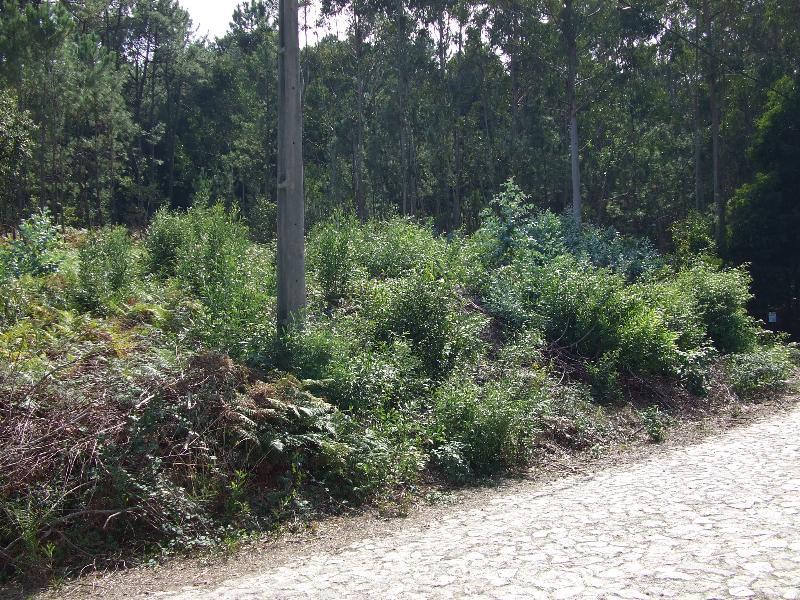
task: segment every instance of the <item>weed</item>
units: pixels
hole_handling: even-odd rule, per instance
[[[662,443],[666,438],[668,429],[674,422],[672,418],[665,414],[656,406],[652,405],[643,410],[639,413],[642,423],[650,441],[654,443]]]

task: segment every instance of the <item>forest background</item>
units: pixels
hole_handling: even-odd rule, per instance
[[[432,220],[438,231],[476,230],[481,212],[510,177],[540,209],[576,209],[587,222],[651,239],[662,252],[674,250],[674,228],[689,232],[696,251],[711,245],[725,261],[752,264],[758,318],[777,311],[781,327],[791,329],[797,310],[799,256],[797,184],[797,76],[800,65],[800,5],[776,0],[647,0],[640,2],[521,0],[479,2],[442,0],[325,2],[311,11],[343,32],[305,46],[303,56],[307,222],[312,225],[340,209],[365,218],[401,214]],[[117,223],[143,228],[159,207],[181,208],[217,201],[238,206],[255,236],[268,240],[275,229],[276,149],[276,6],[266,2],[243,3],[234,11],[228,32],[216,39],[198,38],[189,14],[175,0],[41,1],[3,0],[0,32],[0,223],[8,230],[38,208],[48,208],[60,224],[83,227]]]

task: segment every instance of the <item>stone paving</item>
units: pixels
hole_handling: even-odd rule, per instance
[[[292,564],[228,582],[214,589],[193,588],[160,596],[172,599],[331,598],[682,598],[800,598],[800,408],[769,420],[725,433],[697,445],[667,451],[648,460],[605,470],[592,476],[574,477],[549,485],[494,498],[482,507],[450,513],[427,524],[378,538],[365,539],[336,554],[314,553]]]

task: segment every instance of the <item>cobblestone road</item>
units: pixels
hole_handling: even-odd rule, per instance
[[[444,598],[746,598],[800,598],[800,408],[763,422],[729,432],[697,445],[668,451],[640,463],[607,470],[588,477],[573,477],[548,486],[494,498],[482,508],[450,513],[432,522],[381,538],[365,539],[336,554],[312,554],[290,566],[279,567],[211,589],[194,589],[164,596],[171,598]]]

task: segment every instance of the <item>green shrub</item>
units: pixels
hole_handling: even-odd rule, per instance
[[[367,427],[353,419],[346,418],[340,413],[334,413],[336,426],[334,435],[328,435],[321,445],[322,452],[315,458],[311,473],[316,480],[324,485],[325,492],[338,499],[359,502],[376,498],[383,504],[395,504],[403,512],[407,491],[413,487],[425,465],[425,456],[421,449],[416,422],[409,415],[393,410],[374,412]]]
[[[492,200],[489,208],[482,214],[483,220],[478,236],[486,240],[483,245],[490,266],[510,265],[521,253],[529,263],[540,265],[546,263],[561,255],[571,254],[597,267],[609,268],[632,281],[663,266],[663,260],[649,241],[638,238],[628,238],[609,228],[603,229],[587,224],[577,229],[571,217],[557,215],[548,210],[537,209],[530,199],[510,180]]]
[[[0,332],[10,327],[27,315],[30,308],[39,302],[39,290],[34,279],[27,277],[15,279],[0,283]]]
[[[470,470],[478,474],[485,474],[523,464],[531,447],[531,443],[540,429],[538,410],[545,397],[544,387],[541,381],[532,383],[506,377],[482,387],[471,381],[470,377],[460,373],[447,381],[435,394],[430,437],[437,442],[438,454],[439,465],[448,469],[461,462],[468,464]],[[466,470],[462,469],[460,476],[466,476]]]
[[[509,180],[500,192],[493,197],[488,208],[482,214],[482,224],[476,236],[481,239],[487,266],[495,267],[512,263],[519,251],[524,252],[529,260],[539,264],[567,252],[561,218],[550,211],[538,211],[531,201],[513,181]]]
[[[590,449],[607,436],[606,410],[591,399],[612,403],[626,396],[625,383],[664,374],[678,377],[692,391],[702,394],[721,352],[744,351],[721,358],[734,389],[743,396],[779,384],[793,372],[792,348],[773,341],[759,347],[756,326],[746,313],[748,279],[743,270],[720,270],[706,263],[674,271],[662,267],[649,246],[600,229],[575,230],[563,217],[538,209],[510,184],[494,201],[477,234],[437,237],[430,227],[405,219],[362,225],[340,214],[314,228],[308,237],[309,301],[304,325],[278,340],[274,320],[276,279],[274,248],[251,242],[242,220],[220,207],[194,208],[182,215],[159,210],[144,240],[147,271],[158,276],[136,280],[135,260],[140,247],[119,227],[89,233],[75,254],[66,253],[59,273],[13,276],[0,289],[0,410],[1,456],[9,457],[0,473],[6,511],[0,514],[0,547],[22,568],[45,568],[68,561],[73,544],[89,554],[137,551],[149,544],[181,549],[229,538],[234,528],[263,527],[289,515],[369,500],[401,512],[427,461],[449,480],[458,481],[523,466],[545,448]],[[662,440],[670,420],[655,407],[639,413],[649,438]],[[69,493],[51,518],[41,501],[27,505],[23,499],[53,496],[52,481]],[[123,508],[106,529],[83,513]],[[81,307],[114,314],[112,319],[77,313],[69,302],[76,296]],[[20,477],[18,454],[42,471]],[[53,445],[27,444],[54,430]],[[66,422],[75,413],[77,425],[52,430],[52,422]],[[14,433],[30,426],[40,433],[22,439]]]
[[[362,351],[346,354],[337,354],[329,364],[325,374],[332,382],[329,387],[330,395],[340,407],[364,412],[378,407],[391,408],[402,407],[410,401],[428,395],[431,381],[424,375],[420,357],[416,355],[408,342],[401,338],[386,344],[380,344]]]
[[[457,480],[465,478],[471,473],[483,475],[525,465],[534,454],[537,440],[549,438],[556,443],[573,448],[587,448],[601,435],[606,422],[601,409],[592,406],[582,388],[554,384],[543,370],[529,370],[522,372],[510,368],[499,376],[479,386],[465,373],[456,373],[436,391],[429,426],[429,435],[434,443],[434,464]]]
[[[468,292],[482,296],[487,293],[492,281],[492,271],[495,267],[494,260],[496,245],[496,241],[491,232],[486,228],[481,228],[473,234],[468,236],[453,235],[451,244],[454,252],[454,280]]]
[[[249,243],[247,229],[240,221],[237,214],[228,214],[222,205],[218,204],[210,208],[196,207],[189,210],[185,217],[179,217],[179,221],[185,221],[186,232],[182,237],[183,244],[178,247],[176,255],[176,273],[179,279],[201,298],[212,290],[225,285],[226,280],[240,271],[239,267],[244,262]]]
[[[339,407],[365,414],[378,409],[396,408],[407,404],[409,400],[427,395],[431,383],[421,361],[406,338],[399,337],[388,342],[375,342],[370,329],[373,325],[358,317],[344,317],[340,315],[332,318],[310,318],[302,329],[293,330],[284,340],[284,347],[291,369],[301,377],[315,381],[319,392]]]
[[[149,272],[167,276],[175,276],[179,252],[187,245],[192,234],[188,217],[162,208],[157,211],[146,233],[144,244],[147,251],[146,259]]]
[[[298,376],[304,379],[319,380],[327,379],[328,367],[331,362],[354,352],[353,345],[357,340],[351,339],[347,322],[336,322],[332,317],[323,315],[309,314],[302,328],[291,328],[283,337],[280,348],[274,349],[283,353],[285,361]],[[277,361],[279,357],[271,357],[272,361]]]
[[[668,428],[674,423],[673,419],[661,411],[658,407],[653,405],[639,412],[640,417],[644,428],[651,442],[656,443],[662,443],[666,438]]]
[[[679,272],[674,285],[691,295],[694,310],[704,324],[709,338],[720,351],[729,353],[745,351],[753,347],[756,340],[756,329],[753,319],[747,314],[746,306],[752,296],[749,290],[750,275],[743,268],[732,268],[720,270],[706,264],[700,263],[690,268]]]
[[[31,318],[35,321],[41,320],[46,323],[54,311],[67,311],[73,300],[72,282],[67,280],[61,273],[44,277],[36,277],[29,275],[11,279],[0,286],[0,334],[20,321]],[[43,323],[35,323],[37,327]]]
[[[711,389],[711,368],[718,358],[719,352],[711,345],[705,344],[692,349],[678,352],[680,356],[678,374],[682,383],[690,393],[700,396],[706,396]]]
[[[698,258],[711,265],[717,265],[721,262],[715,255],[716,244],[713,231],[713,221],[712,216],[693,211],[685,218],[674,223],[671,228],[672,240],[674,248],[674,258],[676,263],[685,267],[697,262]]]
[[[579,232],[575,231],[573,219],[565,219],[564,224],[567,246],[574,255],[585,257],[593,265],[599,267],[607,267],[624,276],[630,281],[636,280],[661,268],[665,262],[648,239],[641,238],[629,238],[610,228],[604,229],[590,225],[584,225]]]
[[[79,250],[78,265],[78,281],[77,298],[81,306],[93,310],[109,309],[111,305],[119,302],[130,289],[135,272],[135,261],[133,243],[125,227],[114,226],[90,233]]]
[[[451,482],[459,483],[463,483],[467,481],[474,475],[467,456],[471,449],[465,443],[457,441],[446,441],[431,450],[430,454],[431,464]]]
[[[497,274],[486,302],[490,310],[517,328],[533,327],[543,332],[546,341],[585,358],[596,359],[607,353],[616,353],[620,367],[639,372],[672,372],[677,366],[677,349],[675,345],[675,334],[668,329],[659,312],[650,306],[636,292],[635,288],[627,287],[623,277],[607,269],[598,269],[569,256],[561,256],[542,266],[537,266],[519,255],[513,264],[500,270]]]
[[[210,264],[200,265],[197,269],[206,271],[195,280],[197,296],[201,304],[197,315],[192,324],[192,332],[206,347],[225,352],[236,358],[247,361],[259,360],[266,353],[271,353],[276,334],[275,298],[275,272],[274,257],[271,252],[263,247],[255,246],[249,248],[236,260],[233,253],[227,256],[219,256]],[[226,261],[230,269],[225,277],[219,277],[224,271]]]
[[[765,346],[757,346],[748,352],[732,354],[726,357],[724,361],[725,370],[729,381],[735,392],[742,398],[751,399],[757,392],[779,388],[795,373],[800,362],[800,354],[795,346],[791,346],[780,343],[772,343]]]
[[[165,275],[174,273],[181,287],[195,296],[200,303],[191,318],[192,334],[209,348],[227,352],[238,358],[247,359],[270,352],[269,347],[273,342],[274,334],[275,266],[272,251],[265,247],[251,244],[245,227],[235,213],[229,215],[220,204],[210,208],[194,207],[184,215],[166,212],[159,213],[148,232],[146,244],[152,269]]]
[[[420,361],[425,374],[433,380],[445,376],[465,357],[473,356],[480,350],[481,344],[478,334],[485,324],[485,320],[480,316],[468,314],[462,310],[463,302],[449,284],[441,280],[431,280],[424,276],[417,275],[380,282],[370,288],[363,310],[363,318],[367,321],[375,341],[379,343],[390,344],[399,339],[405,339]]]
[[[453,255],[448,250],[446,241],[435,237],[431,229],[404,218],[396,218],[382,222],[377,221],[366,224],[357,239],[358,243],[354,251],[359,264],[364,265],[370,277],[381,278],[395,278],[413,274],[424,274],[431,278],[441,277],[448,272],[448,259]]]
[[[635,292],[648,305],[654,307],[659,311],[666,326],[677,335],[676,344],[681,351],[692,351],[708,343],[709,341],[703,316],[697,306],[697,300],[691,288],[688,288],[669,271],[665,271],[657,277],[639,282],[634,287]]]
[[[274,311],[276,279],[273,249],[250,243],[247,230],[236,212],[228,213],[222,205],[218,204],[208,208],[197,205],[184,214],[159,211],[149,229],[145,242],[150,270],[165,276],[175,276],[181,287],[195,296],[199,302],[190,319],[192,334],[209,348],[224,351],[238,358],[257,361],[274,360]]]
[[[32,215],[27,219],[21,222],[18,229],[18,237],[0,246],[0,281],[4,273],[18,277],[22,275],[43,275],[56,272],[63,258],[60,250],[61,242],[61,237],[47,210],[43,210]]]
[[[606,402],[615,402],[620,401],[623,397],[620,381],[619,365],[620,365],[619,350],[613,350],[602,355],[595,361],[587,362],[587,368],[593,395],[597,399]]]
[[[636,285],[636,293],[642,297],[649,306],[655,307],[662,316],[669,329],[677,334],[676,343],[679,350],[678,370],[682,380],[693,393],[704,395],[709,389],[709,368],[719,352],[745,352],[755,344],[757,331],[754,321],[746,312],[746,304],[750,296],[748,289],[749,277],[742,269],[721,270],[709,263],[698,263],[676,274],[667,270],[655,277]]]
[[[272,242],[275,238],[277,227],[277,203],[264,196],[257,196],[255,200],[247,212],[247,222],[251,237],[255,241],[261,243],[267,243]]]
[[[357,281],[363,278],[356,251],[361,233],[356,221],[340,214],[329,221],[319,224],[311,232],[308,242],[308,266],[328,302],[333,302],[350,295],[353,291]]]

